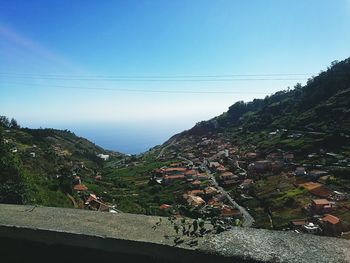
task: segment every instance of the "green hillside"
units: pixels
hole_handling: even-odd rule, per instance
[[[180,138],[192,135],[220,134],[224,137],[239,145],[253,145],[264,151],[271,151],[277,147],[286,150],[292,150],[296,153],[302,154],[322,148],[329,151],[343,151],[350,154],[350,142],[349,138],[350,130],[350,58],[340,62],[334,62],[327,70],[308,80],[305,86],[298,84],[293,88],[278,92],[263,99],[256,99],[250,102],[237,102],[231,106],[227,112],[208,121],[201,122],[191,129],[174,137]]]
[[[105,164],[101,158],[97,157],[98,154],[107,152],[111,157],[110,162],[119,160],[124,156],[118,153],[108,152],[85,139],[77,136],[71,132],[51,129],[34,129],[20,128],[17,124],[13,125],[8,121],[6,117],[1,117],[0,138],[0,156],[1,160],[0,167],[0,202],[5,203],[28,204],[33,204],[51,206],[73,206],[72,201],[68,197],[68,195],[74,198],[79,202],[79,198],[73,190],[73,181],[78,175],[83,182],[88,181],[93,181],[95,176],[100,174]]]

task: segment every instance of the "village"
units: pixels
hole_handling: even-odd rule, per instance
[[[278,229],[319,235],[334,236],[348,235],[350,230],[350,206],[348,189],[331,183],[336,179],[321,165],[299,164],[293,153],[280,150],[264,155],[256,151],[243,151],[221,138],[211,138],[196,136],[192,136],[188,142],[174,142],[160,158],[182,158],[184,161],[154,170],[151,179],[165,186],[177,180],[182,180],[187,182],[188,187],[182,195],[182,200],[192,209],[203,210],[214,207],[221,211],[221,216],[240,220],[241,225],[268,228],[276,228],[273,219],[279,219],[279,212],[289,215],[284,217]],[[265,201],[265,195],[283,201],[282,205],[249,206],[254,200]],[[321,151],[320,153],[309,154],[306,158],[313,159],[323,155],[330,159],[336,154]],[[260,211],[262,209],[268,219],[267,225],[259,224]],[[335,161],[349,167],[349,158]],[[162,204],[160,209],[171,209],[170,205]],[[278,185],[273,184],[278,179]]]
[[[175,197],[176,202],[159,204],[160,215],[169,215],[186,216],[194,218],[206,214],[226,219],[236,226],[253,227],[276,229],[328,236],[348,236],[350,229],[350,204],[348,190],[348,185],[339,183],[327,168],[331,165],[350,166],[350,158],[340,159],[338,154],[323,151],[308,154],[305,161],[301,161],[292,152],[288,152],[278,149],[274,152],[266,153],[259,152],[253,146],[241,149],[221,137],[214,136],[210,137],[192,136],[183,141],[173,141],[163,148],[156,159],[167,164],[156,168],[148,172],[149,185],[159,185],[164,189],[180,182],[183,184],[181,194]],[[52,154],[69,168],[66,174],[58,172],[50,175],[51,179],[61,183],[65,180],[69,187],[66,194],[74,207],[98,211],[116,213],[120,212],[117,202],[109,202],[101,195],[108,196],[107,189],[114,187],[111,183],[104,180],[101,171],[92,167],[89,161],[84,161],[73,158],[71,152],[57,143],[46,150],[35,144],[24,146],[9,138],[5,138],[4,143],[10,145],[9,151],[13,154],[22,156],[24,163],[35,164],[36,160],[44,155]],[[137,166],[143,163],[142,159],[138,158],[131,162],[127,162],[123,158],[117,161],[125,167]],[[106,153],[98,153],[94,156],[103,163],[108,163],[113,156]],[[103,192],[88,188],[95,185],[106,185]]]

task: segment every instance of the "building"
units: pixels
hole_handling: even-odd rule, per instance
[[[332,211],[332,203],[326,199],[313,199],[311,203],[311,207],[312,212],[317,213],[326,213]]]
[[[187,195],[185,193],[184,197],[189,205],[193,207],[196,207],[197,208],[202,206],[205,205],[205,201],[200,197],[199,196]]]
[[[242,189],[249,189],[252,185],[254,182],[252,179],[245,179],[240,185],[239,187]]]
[[[74,190],[78,192],[87,191],[88,189],[85,185],[81,184],[78,184],[74,186]]]
[[[97,154],[97,158],[98,157],[103,160],[106,161],[108,160],[110,156],[105,154],[104,154],[100,153],[102,154]]]
[[[332,236],[336,236],[340,235],[342,230],[342,226],[341,222],[339,218],[333,215],[329,214],[325,214],[323,218],[320,220],[322,224],[323,228],[323,233],[326,235]]]

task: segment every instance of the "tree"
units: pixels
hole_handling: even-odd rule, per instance
[[[5,116],[0,116],[0,125],[6,128],[9,128],[10,127],[10,123],[9,119]]]
[[[9,127],[15,129],[19,129],[20,127],[20,126],[17,121],[13,118],[12,118],[10,122]]]

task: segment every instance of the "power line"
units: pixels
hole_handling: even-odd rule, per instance
[[[157,90],[151,89],[145,90],[131,89],[109,88],[99,87],[101,88],[95,87],[83,87],[75,86],[53,85],[46,85],[32,84],[34,85],[26,86],[21,86],[31,88],[31,87],[40,86],[50,88],[70,89],[89,90],[105,91],[122,92],[129,92],[150,93],[159,93],[180,94],[268,94],[265,92],[246,92],[224,91],[203,91],[175,90]],[[13,84],[6,84],[9,85],[17,85],[19,84],[15,84],[11,83]]]
[[[21,76],[13,76],[9,78],[23,79],[42,80],[50,80],[73,81],[102,81],[125,82],[220,82],[243,81],[285,81],[289,80],[289,81],[293,80],[294,81],[306,80],[309,78],[210,78],[206,79],[202,78],[190,78],[186,79],[174,78],[143,78],[145,79],[139,78],[78,78],[56,77],[43,77]]]
[[[219,78],[242,77],[263,77],[286,76],[308,76],[316,73],[276,73],[268,74],[270,73],[258,74],[229,74],[207,75],[96,75],[90,74],[80,75],[58,74],[47,74],[25,73],[20,73],[0,72],[0,75],[21,76],[52,77],[75,78],[118,78],[124,78],[128,79],[133,78],[169,78],[173,79],[178,78]]]

